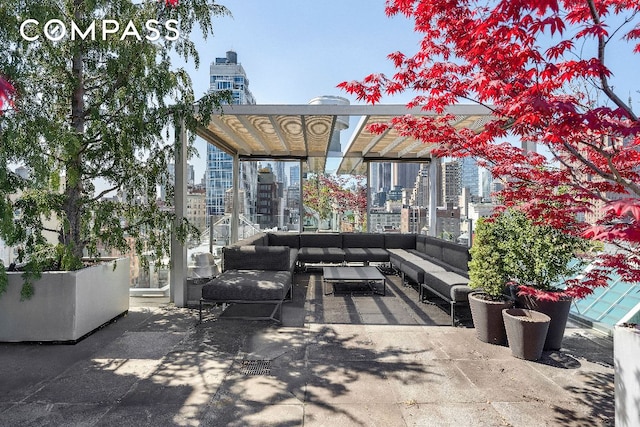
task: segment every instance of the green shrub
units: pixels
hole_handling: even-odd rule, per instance
[[[504,241],[506,230],[501,215],[493,220],[481,219],[476,223],[476,226],[473,244],[470,251],[472,259],[469,263],[469,273],[470,281],[469,286],[475,290],[480,290],[484,292],[494,299],[500,299],[502,295],[509,278],[504,261],[506,254],[506,246]]]

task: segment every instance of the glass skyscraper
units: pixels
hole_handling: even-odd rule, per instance
[[[213,145],[208,144],[206,162],[206,200],[207,212],[209,216],[213,215],[219,217],[225,215],[225,194],[233,185],[233,157]],[[217,92],[227,90],[232,91],[232,104],[255,104],[254,98],[249,89],[249,82],[244,69],[237,61],[237,53],[229,50],[224,58],[217,58],[210,66],[210,92]],[[257,172],[257,162],[240,162],[240,191],[243,196],[241,200],[240,212],[251,221],[255,220],[255,206],[253,202],[256,194]]]
[[[468,188],[472,196],[479,196],[481,193],[481,186],[478,166],[475,158],[470,157],[459,158],[460,170],[460,179],[461,189]]]

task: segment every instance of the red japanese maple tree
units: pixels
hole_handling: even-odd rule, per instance
[[[364,177],[358,176],[352,177],[323,174],[319,174],[304,181],[303,188],[305,205],[316,211],[319,215],[321,219],[327,219],[332,211],[336,211],[340,216],[349,213],[353,215],[355,224],[366,229],[366,217],[367,189],[364,183]]]
[[[640,283],[640,122],[637,115],[615,90],[608,61],[616,44],[631,48],[626,62],[632,67],[640,66],[640,2],[632,0],[507,0],[484,2],[469,0],[387,0],[386,11],[389,16],[403,14],[415,21],[415,31],[423,35],[418,51],[411,56],[398,52],[389,55],[396,68],[395,75],[372,74],[360,81],[340,83],[339,87],[370,103],[380,102],[382,96],[408,91],[414,96],[408,106],[442,113],[439,117],[397,117],[390,123],[375,125],[376,132],[392,126],[404,135],[440,145],[435,155],[456,157],[473,156],[506,184],[499,194],[505,205],[521,209],[531,218],[571,233],[614,244],[617,249],[600,257],[601,269],[594,269],[584,281],[571,283],[566,293],[580,297],[605,284],[606,275],[614,269],[627,281]],[[494,115],[481,132],[454,128],[454,116],[447,114],[447,107],[466,101],[488,106]],[[538,146],[537,152],[524,150],[507,141],[515,139]]]

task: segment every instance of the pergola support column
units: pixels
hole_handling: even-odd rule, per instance
[[[299,161],[299,203],[298,234],[302,233],[303,229],[303,221],[305,212],[304,207],[304,200],[303,181],[304,175],[303,170],[304,162],[301,158]]]
[[[240,166],[240,161],[239,157],[236,153],[233,157],[233,171],[232,176],[233,180],[232,193],[232,212],[230,224],[230,243],[232,244],[238,242],[239,218],[239,211],[240,213],[239,204],[240,203],[239,196]]]
[[[176,231],[181,224],[185,216],[186,208],[187,180],[187,141],[186,130],[183,119],[176,127],[175,134],[175,184],[174,201],[175,217],[173,229],[171,235],[171,261],[170,284],[170,300],[178,307],[185,307],[187,304],[187,249],[185,245],[178,240]]]
[[[370,210],[372,198],[371,195],[371,188],[370,184],[371,170],[371,163],[367,162],[366,167],[366,183],[367,189],[366,193],[367,197],[366,206],[366,221],[367,225],[366,228],[366,232],[370,232],[371,228],[370,227],[371,222],[370,219]]]
[[[440,159],[436,157],[432,157],[429,166],[429,231],[428,235],[434,237],[436,236],[437,220],[437,200],[438,196],[437,175],[439,167]]]

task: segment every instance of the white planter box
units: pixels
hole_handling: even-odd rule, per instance
[[[621,427],[628,427],[640,425],[640,384],[638,377],[640,374],[640,327],[626,327],[618,325],[614,329],[614,360],[615,382],[615,425]]]
[[[116,317],[129,310],[129,262],[128,258],[117,259],[116,269],[113,268],[113,261],[98,264],[81,270],[69,272],[44,272],[39,280],[34,283],[34,295],[30,300],[20,301],[20,292],[22,285],[22,273],[8,273],[9,279],[7,292],[0,296],[0,342],[41,341],[75,341]]]

